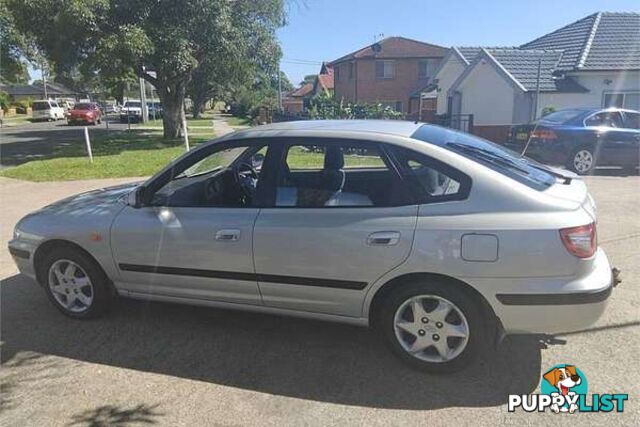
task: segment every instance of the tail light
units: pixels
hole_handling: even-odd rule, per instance
[[[591,223],[589,224],[576,227],[564,228],[559,230],[561,239],[566,249],[573,255],[580,258],[587,258],[593,256],[597,248],[597,240],[596,223]]]
[[[554,140],[558,138],[557,134],[552,130],[550,129],[535,129],[531,134],[531,138],[533,138],[545,140]]]

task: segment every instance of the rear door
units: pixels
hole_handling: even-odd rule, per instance
[[[630,156],[634,156],[635,140],[634,136],[630,130],[625,128],[623,118],[621,113],[617,111],[602,111],[591,116],[585,119],[585,126],[595,133],[595,137],[597,141],[596,156],[599,165],[623,165],[629,163]]]
[[[415,229],[418,207],[404,189],[402,180],[382,148],[379,144],[344,140],[307,140],[282,144],[281,160],[274,198],[270,207],[261,209],[254,228],[254,259],[260,292],[265,306],[320,313],[360,317],[366,287],[400,264],[409,256]]]

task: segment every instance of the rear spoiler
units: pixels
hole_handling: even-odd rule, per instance
[[[555,167],[545,165],[537,164],[532,162],[530,165],[531,166],[544,171],[559,179],[562,179],[564,185],[569,185],[573,179],[579,178],[578,176],[572,172],[562,169]]]

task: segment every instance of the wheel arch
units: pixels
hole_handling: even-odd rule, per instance
[[[96,266],[100,268],[107,278],[109,278],[105,270],[94,256],[80,245],[72,241],[63,239],[52,239],[44,242],[39,245],[33,255],[33,264],[37,282],[42,285],[47,282],[43,276],[42,265],[41,265],[45,256],[54,250],[64,247],[71,248],[80,252],[81,252],[94,262]],[[115,289],[111,279],[109,279],[109,285],[113,290]]]
[[[437,281],[441,283],[447,283],[462,290],[481,304],[482,311],[488,315],[490,320],[499,322],[499,319],[487,299],[476,289],[471,285],[459,279],[444,274],[427,272],[414,272],[404,274],[390,279],[376,290],[368,307],[368,311],[367,316],[369,321],[369,325],[376,327],[379,319],[379,314],[386,296],[395,290],[403,286],[420,281]]]

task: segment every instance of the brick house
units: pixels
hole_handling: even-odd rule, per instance
[[[348,102],[382,103],[410,116],[417,115],[420,102],[419,93],[430,84],[442,58],[447,54],[448,49],[443,47],[402,37],[389,37],[332,61],[334,84],[334,91],[336,99]],[[435,109],[435,98],[429,98],[425,104],[431,109]]]

